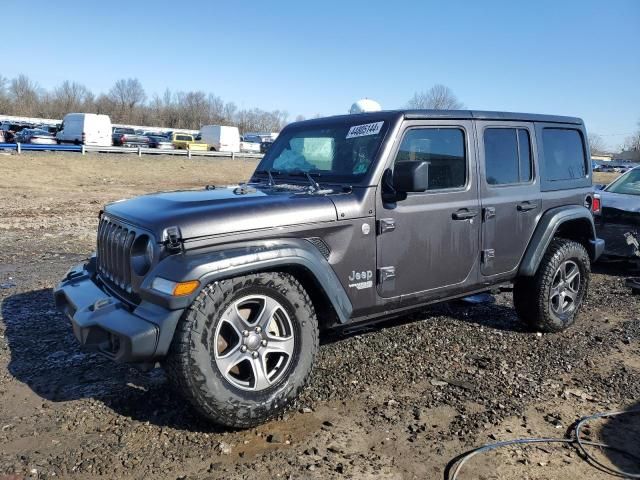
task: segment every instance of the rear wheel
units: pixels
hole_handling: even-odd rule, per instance
[[[557,332],[564,330],[573,324],[580,309],[587,292],[590,272],[590,262],[588,254],[583,245],[571,240],[558,238],[553,240],[541,262],[535,276],[530,278],[524,277],[517,279],[514,286],[514,305],[520,318],[538,331]]]
[[[295,278],[285,273],[269,272],[245,276],[215,283],[204,289],[180,321],[165,366],[173,383],[200,413],[214,422],[231,427],[247,428],[264,422],[282,412],[297,396],[309,379],[318,346],[318,332],[316,315],[307,293]]]

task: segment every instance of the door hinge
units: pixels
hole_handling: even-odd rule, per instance
[[[383,218],[378,220],[378,234],[394,231],[396,227],[395,224],[395,219],[391,218]]]
[[[396,275],[395,271],[395,267],[391,266],[387,267],[382,267],[378,269],[378,282],[379,284],[383,284],[384,282],[389,281],[395,279]]]
[[[495,217],[496,213],[495,207],[485,207],[484,209],[484,213],[483,217],[484,221],[486,221],[490,219]]]
[[[486,249],[482,251],[482,262],[484,265],[488,265],[492,263],[494,258],[495,258],[495,250],[493,249]]]

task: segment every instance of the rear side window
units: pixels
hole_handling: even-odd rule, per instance
[[[548,181],[569,180],[584,178],[587,174],[587,168],[585,151],[581,133],[574,129],[544,128],[542,138],[544,155],[545,173]]]
[[[399,162],[418,161],[427,161],[429,165],[429,190],[461,188],[466,185],[467,168],[465,143],[463,130],[456,128],[418,128],[407,131],[403,139],[395,161]]]
[[[529,132],[525,129],[507,128],[487,128],[484,132],[485,164],[486,180],[489,185],[502,185],[524,183],[532,180],[531,152]]]

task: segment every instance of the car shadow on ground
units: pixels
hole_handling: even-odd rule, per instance
[[[611,417],[591,424],[596,426],[596,423],[603,422],[600,438],[603,443],[615,447],[612,449],[604,449],[603,453],[599,453],[597,449],[593,448],[588,450],[597,460],[601,460],[604,455],[615,468],[624,472],[629,476],[640,477],[640,401],[638,401],[628,407],[623,415]]]
[[[82,352],[73,334],[69,321],[56,310],[51,289],[42,289],[13,295],[3,300],[1,306],[5,327],[5,336],[10,352],[9,373],[41,397],[52,402],[63,402],[87,398],[96,399],[119,414],[143,422],[149,422],[156,425],[195,432],[215,433],[224,431],[221,427],[208,423],[197,415],[181,396],[170,388],[163,370],[157,369],[144,373],[128,366],[118,364],[97,354]]]

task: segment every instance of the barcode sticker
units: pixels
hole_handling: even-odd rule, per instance
[[[354,126],[351,127],[348,132],[346,138],[347,139],[364,136],[375,135],[379,133],[385,121],[378,122],[360,125]]]

